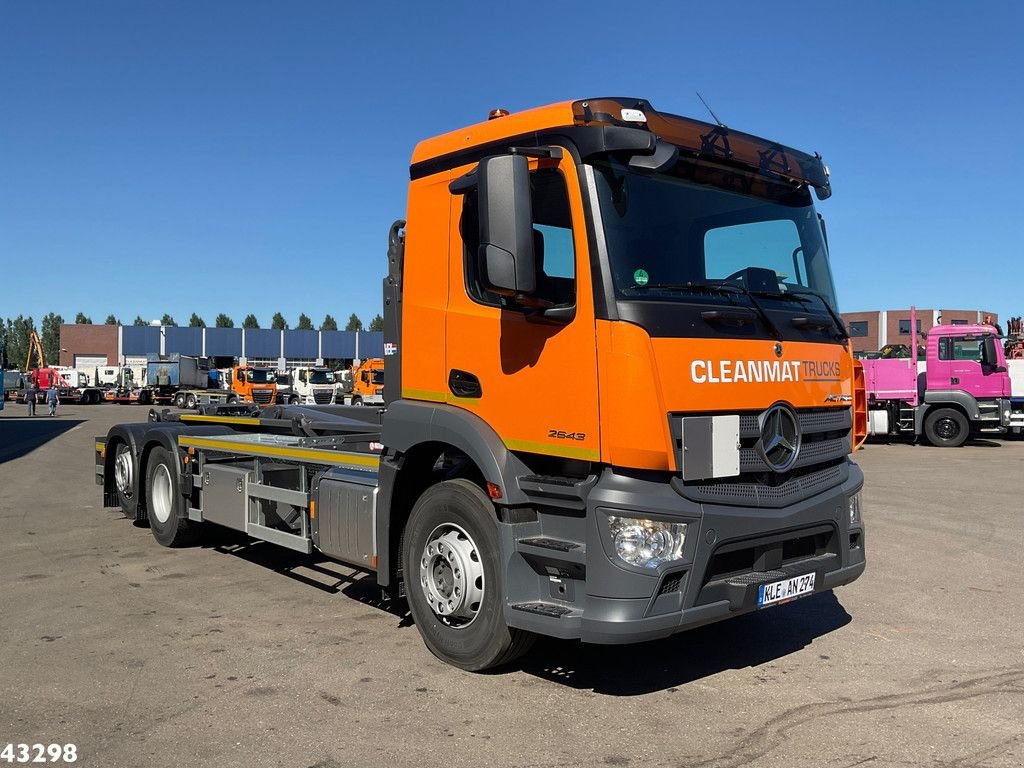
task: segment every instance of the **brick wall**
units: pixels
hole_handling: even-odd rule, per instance
[[[60,330],[60,366],[74,366],[75,355],[106,355],[108,365],[116,365],[118,361],[118,326],[108,325],[64,324]]]
[[[856,322],[867,322],[867,336],[853,336],[852,341],[854,351],[875,351],[886,345],[904,344],[910,346],[913,340],[912,330],[909,326],[911,313],[909,309],[887,310],[884,315],[880,311],[868,312],[845,312],[842,316],[847,325]],[[924,336],[936,323],[936,316],[939,324],[951,324],[955,321],[971,324],[978,323],[979,313],[983,320],[987,315],[993,323],[998,322],[998,314],[982,310],[964,310],[919,308],[915,312],[922,336],[918,336],[918,344],[924,344]],[[905,322],[908,332],[901,332],[900,325],[901,321]],[[879,327],[884,318],[885,329]]]

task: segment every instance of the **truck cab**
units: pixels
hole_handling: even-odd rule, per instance
[[[277,398],[277,381],[275,369],[250,366],[234,366],[230,369],[229,388],[238,395],[243,402],[250,402],[263,406],[275,403]]]
[[[373,358],[365,361],[352,369],[352,385],[350,403],[357,406],[366,405],[379,405],[384,403],[385,361],[380,358]]]
[[[333,372],[323,367],[315,367],[302,366],[292,369],[290,376],[291,391],[286,401],[291,404],[326,405],[334,403],[335,384]]]

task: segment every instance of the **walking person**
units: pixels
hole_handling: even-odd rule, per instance
[[[59,394],[56,385],[52,381],[50,387],[47,392],[47,397],[48,411],[50,416],[56,416],[57,405],[59,404]]]
[[[26,390],[25,391],[25,401],[27,406],[28,414],[31,417],[35,416],[35,410],[38,391],[35,383],[30,381]]]

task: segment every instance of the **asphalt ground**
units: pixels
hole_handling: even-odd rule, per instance
[[[8,403],[0,418],[0,746],[10,743],[74,743],[83,766],[506,766],[814,766],[1024,766],[1024,503],[1024,441],[980,441],[961,449],[873,443],[856,456],[866,472],[867,573],[847,587],[645,645],[607,648],[544,639],[513,669],[483,676],[460,672],[432,658],[402,609],[379,603],[372,579],[341,566],[224,533],[186,550],[167,550],[113,509],[104,509],[93,479],[92,439],[118,421],[143,420],[147,409],[128,406],[62,406],[59,417],[24,419],[24,407]]]

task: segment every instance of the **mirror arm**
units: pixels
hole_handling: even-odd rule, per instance
[[[509,153],[515,155],[520,155],[528,157],[561,159],[563,156],[563,151],[561,147],[551,146],[542,146],[540,147],[510,147]]]
[[[478,183],[478,177],[475,169],[454,180],[449,185],[449,190],[450,194],[458,196],[464,195],[477,187]]]

